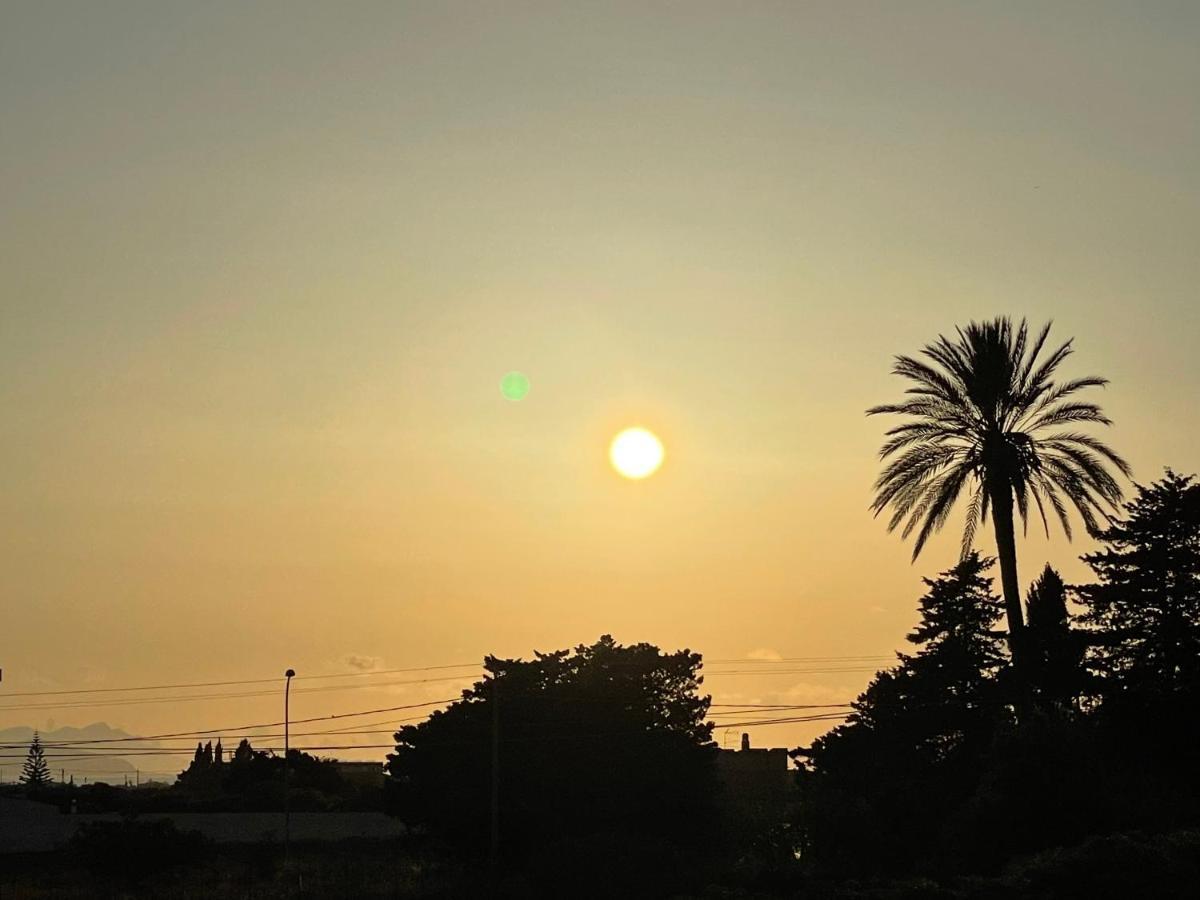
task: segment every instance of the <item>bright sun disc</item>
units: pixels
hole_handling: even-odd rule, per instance
[[[644,428],[636,427],[623,430],[612,441],[609,452],[610,459],[615,469],[622,475],[631,479],[641,479],[653,474],[661,465],[664,455],[663,445],[655,435]]]

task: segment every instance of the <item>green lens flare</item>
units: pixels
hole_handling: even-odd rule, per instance
[[[517,402],[525,398],[530,389],[530,382],[527,376],[518,371],[511,371],[504,376],[500,383],[500,389],[503,396],[510,401]]]

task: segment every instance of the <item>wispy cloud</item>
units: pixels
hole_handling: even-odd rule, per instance
[[[371,671],[382,667],[382,660],[380,657],[357,654],[350,654],[345,659],[345,663],[351,667],[361,671]]]
[[[753,660],[774,661],[779,661],[783,659],[782,655],[779,651],[769,648],[758,648],[751,650],[748,654],[748,658]]]

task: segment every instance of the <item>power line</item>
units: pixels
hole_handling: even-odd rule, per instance
[[[0,711],[40,710],[86,708],[105,708],[119,706],[144,705],[155,703],[237,699],[275,696],[277,691],[230,692],[139,698],[124,698],[108,701],[88,701],[0,706]],[[341,685],[296,689],[291,693],[314,693],[405,685],[439,683],[469,680],[475,676],[462,675],[422,679],[407,679],[363,684]]]
[[[754,727],[845,720],[845,714],[823,713],[814,715],[748,720],[731,723],[722,723],[721,728]],[[640,734],[644,731],[583,734],[576,733],[544,734],[505,739],[504,743],[516,743],[533,740],[561,740],[590,739],[597,736],[612,736],[618,734]],[[295,749],[304,751],[335,750],[394,749],[396,745],[392,743],[375,744],[362,743],[358,744],[344,744],[312,745]],[[191,749],[149,749],[135,748],[127,751],[121,751],[119,755],[140,758],[170,756],[187,756],[195,752]],[[97,755],[97,751],[84,752],[87,748],[77,748],[77,753],[70,755],[53,755],[53,761],[83,760],[105,758]],[[0,754],[0,759],[24,759],[24,754]],[[281,752],[283,747],[272,746],[258,749],[272,752]],[[437,742],[436,746],[447,744],[466,744],[466,740],[465,741]],[[124,770],[116,774],[126,774]],[[108,747],[103,752],[110,752]]]
[[[839,721],[846,719],[845,715],[830,713],[826,714],[803,717],[791,717],[772,719],[747,721],[730,723],[721,723],[722,728],[752,727],[787,724],[798,724],[810,722]]]
[[[284,721],[253,723],[246,725],[158,734],[146,736],[128,736],[116,738],[80,739],[72,743],[97,744],[144,742],[172,738],[189,737],[199,737],[213,735],[220,737],[258,729],[282,726]],[[346,713],[341,713],[301,719],[291,719],[290,724],[305,724],[389,712],[438,706],[454,702],[460,698],[452,697],[432,701]],[[64,746],[70,742],[56,742]]]
[[[827,707],[848,707],[851,703],[708,703],[708,709],[715,709],[721,707],[736,707],[740,709],[823,709]]]
[[[123,693],[153,690],[171,690],[213,687],[222,687],[277,683],[278,677],[179,683],[170,683],[116,687],[85,688],[36,691],[0,692],[0,700],[16,697],[46,697],[109,693]],[[864,655],[803,656],[771,658],[742,657],[738,658],[716,658],[702,661],[704,665],[752,664],[769,666],[781,663],[811,663],[864,662],[878,660],[891,660],[893,655]],[[298,676],[296,681],[370,677],[392,674],[459,669],[482,669],[482,663],[465,663],[422,666]],[[732,674],[734,673],[709,671],[704,674]]]
[[[108,742],[149,743],[155,739],[149,738],[126,737],[122,738],[81,739],[58,741],[43,741],[42,746],[48,751],[60,749],[95,749],[110,753],[119,753],[124,754],[143,749],[153,750],[166,749],[159,746],[142,748],[132,747],[125,749],[118,747],[96,747],[95,745]],[[355,728],[327,729],[303,732],[290,732],[295,737],[364,734],[391,734],[399,729],[394,728],[370,730]],[[227,738],[231,741],[245,739],[249,741],[284,737],[283,732],[264,732],[250,731],[238,733],[221,733],[219,736],[223,743]],[[422,721],[428,717],[424,715],[395,720],[391,720],[390,724],[401,724]],[[0,743],[0,749],[13,749],[27,746],[27,742]],[[193,736],[208,735],[212,732],[198,733]],[[187,752],[193,752],[193,748],[187,747]],[[384,723],[365,723],[369,724],[386,724]]]
[[[767,664],[788,663],[839,662],[883,660],[890,660],[895,657],[890,654],[880,655],[833,656],[761,658],[748,657],[704,660],[706,664],[732,664],[755,663]]]
[[[123,698],[101,701],[71,701],[41,704],[19,704],[0,707],[0,711],[9,711],[96,708],[153,704],[157,703],[236,699],[274,696],[277,691],[228,692],[140,698]],[[701,676],[827,674],[876,671],[875,666],[851,666],[847,667],[814,668],[763,669],[704,671]],[[458,676],[447,676],[434,678],[395,680],[365,684],[335,685],[323,687],[297,688],[293,693],[314,693],[416,684],[440,683],[470,680],[476,676],[464,675]]]
[[[762,668],[739,670],[705,671],[700,673],[703,677],[730,675],[748,675],[767,676],[803,674],[830,674],[856,672],[872,672],[877,671],[877,666],[846,666],[848,667],[804,668],[774,669]]]
[[[194,688],[276,683],[279,677],[250,679],[167,684],[101,688],[86,688],[66,690],[10,692],[0,692],[0,699],[11,697],[34,696],[52,696],[78,694],[87,694]],[[480,663],[470,663],[387,669],[301,676],[296,676],[296,680],[311,680],[353,677],[364,677],[411,672],[444,670],[460,668],[482,668]]]

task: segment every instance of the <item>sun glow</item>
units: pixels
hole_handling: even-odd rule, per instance
[[[609,456],[612,464],[618,473],[630,479],[643,479],[654,473],[661,466],[664,456],[664,450],[661,441],[652,433],[644,428],[632,427],[618,433],[610,445]]]

